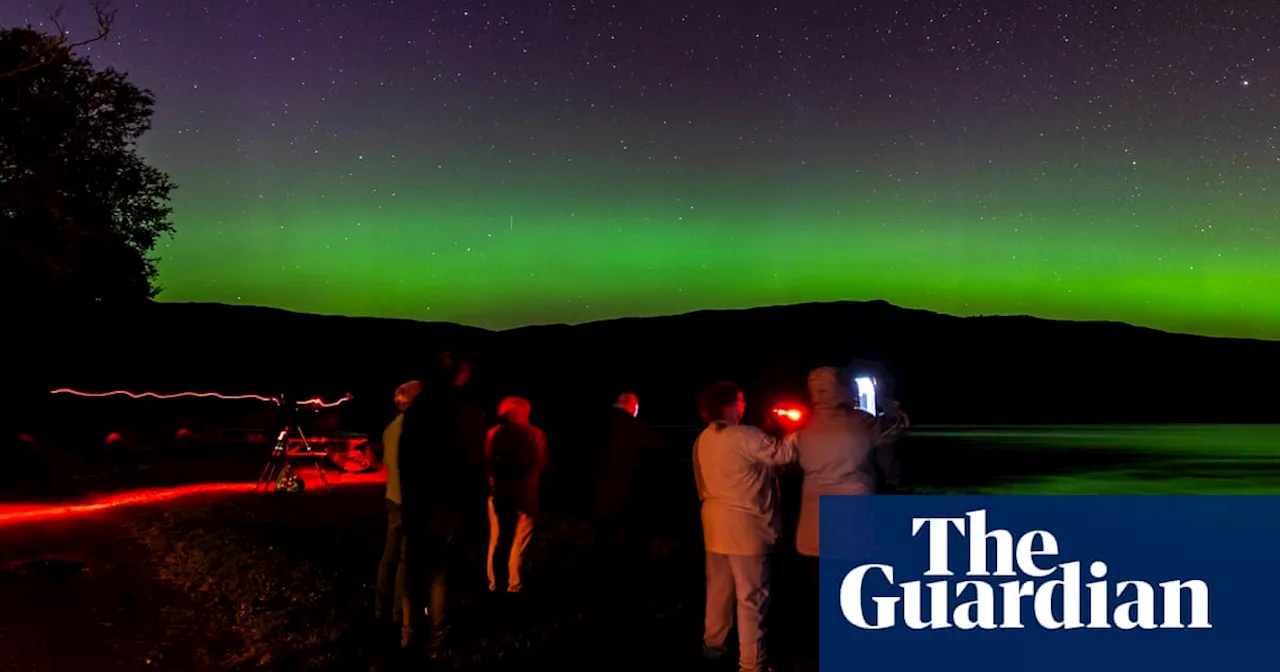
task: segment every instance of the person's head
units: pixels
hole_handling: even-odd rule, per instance
[[[420,394],[423,387],[421,381],[414,380],[406,383],[398,387],[395,393],[395,403],[398,411],[402,413],[411,406],[415,399]]]
[[[531,405],[529,401],[520,397],[507,397],[499,404],[498,411],[499,418],[505,423],[512,424],[528,424],[531,414]]]
[[[638,398],[634,393],[626,392],[620,395],[615,402],[614,406],[625,411],[634,417],[638,416],[639,404]]]
[[[836,367],[823,367],[812,370],[808,376],[807,384],[810,402],[815,409],[824,410],[851,410],[857,408],[857,403],[853,396],[851,382]]]
[[[470,381],[472,369],[470,361],[462,354],[454,350],[446,350],[439,354],[436,368],[441,383],[446,386],[463,387]]]
[[[718,423],[737,424],[741,419],[745,410],[745,400],[742,389],[733,382],[719,382],[706,387],[700,396],[699,405],[702,418],[707,424]]]

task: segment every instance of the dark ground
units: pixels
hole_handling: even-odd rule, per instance
[[[0,572],[0,589],[6,597],[0,616],[0,666],[4,670],[265,668],[270,669],[368,669],[388,652],[366,617],[372,613],[372,585],[385,529],[382,489],[376,485],[354,485],[323,493],[185,500],[153,508],[14,526],[3,529],[4,556],[32,561]],[[552,514],[543,517],[528,556],[527,591],[515,600],[492,599],[484,589],[482,546],[477,544],[457,581],[455,644],[445,669],[502,670],[533,665],[606,664],[612,669],[639,669],[659,664],[669,668],[696,660],[701,618],[701,549],[665,534],[656,539],[641,578],[594,580],[588,550],[591,529],[582,520]],[[402,667],[394,655],[382,661],[390,670]],[[74,632],[75,647],[66,645]]]
[[[327,493],[312,489],[302,495],[198,497],[82,517],[0,526],[0,671],[177,669],[366,670],[382,662],[384,669],[421,669],[422,660],[390,657],[396,634],[371,630],[373,582],[386,528],[382,485],[345,485]],[[671,458],[649,474],[652,534],[647,563],[631,576],[601,575],[590,559],[591,526],[579,515],[582,491],[573,473],[552,473],[544,490],[545,509],[528,554],[527,591],[518,601],[490,599],[484,589],[482,517],[467,567],[457,576],[455,648],[439,667],[479,671],[584,666],[594,669],[703,669],[698,656],[703,605],[703,560],[697,510],[684,436],[673,436]],[[1280,492],[1280,428],[1238,426],[918,429],[901,444],[906,492],[1162,493]],[[104,471],[95,484],[129,474],[134,485],[169,485],[186,480],[253,480],[261,457],[249,451],[229,459],[187,458]],[[774,651],[779,663],[814,662],[789,648],[787,595],[796,593],[785,539],[775,581]],[[784,513],[794,516],[795,491],[783,488]]]

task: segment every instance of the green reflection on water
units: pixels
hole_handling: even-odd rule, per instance
[[[903,441],[904,455],[915,478],[908,478],[908,491],[921,493],[1046,494],[1280,494],[1280,425],[1116,425],[1108,426],[970,427],[919,427]]]

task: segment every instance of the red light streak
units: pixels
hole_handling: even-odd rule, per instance
[[[220,484],[200,484],[170,488],[133,491],[95,498],[91,502],[79,504],[45,505],[17,504],[0,506],[0,525],[68,517],[102,511],[123,506],[163,502],[186,496],[204,493],[221,493],[252,492],[255,484],[237,483],[222,483]]]
[[[309,399],[296,402],[298,405],[302,405],[323,408],[332,408],[352,399],[352,395],[347,394],[333,402],[324,402],[322,398],[318,397],[314,397]]]
[[[135,399],[153,398],[162,400],[180,398],[214,398],[224,400],[255,400],[280,405],[281,399],[277,397],[269,397],[255,394],[227,395],[215,392],[182,392],[167,394],[151,392],[136,393],[125,390],[118,390],[97,393],[81,391],[69,388],[61,388],[50,391],[50,394],[67,394],[89,398],[100,398],[114,396],[125,396]],[[315,397],[304,400],[296,401],[297,405],[318,408],[332,408],[352,399],[352,395],[347,394],[333,402],[325,402],[321,397]]]
[[[95,497],[86,503],[62,504],[0,504],[0,526],[72,517],[100,512],[121,507],[162,503],[186,497],[203,494],[215,494],[224,495],[253,493],[257,483],[206,483],[164,488],[142,489]],[[327,471],[328,482],[335,486],[353,484],[385,482],[385,471],[380,470],[372,472],[356,474]],[[318,478],[301,470],[308,491],[322,486]]]

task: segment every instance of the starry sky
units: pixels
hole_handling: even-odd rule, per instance
[[[1117,320],[1174,331],[1280,339],[1280,15],[1268,1],[966,0],[597,2],[393,0],[142,0],[122,3],[111,39],[82,50],[97,64],[121,69],[158,97],[155,124],[140,150],[180,185],[174,196],[176,234],[159,246],[162,300],[244,303],[312,312],[453,321],[492,328],[812,301],[876,299],[959,315],[1018,313],[1055,318]],[[50,2],[3,3],[0,24],[45,26]],[[89,8],[70,2],[63,17],[76,37],[89,29]]]

